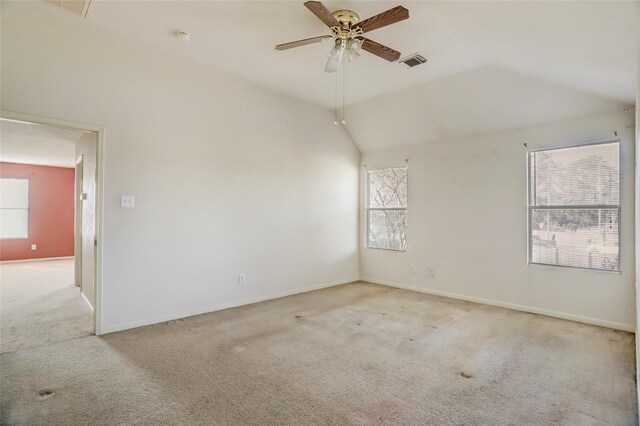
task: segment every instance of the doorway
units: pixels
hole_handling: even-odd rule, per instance
[[[0,274],[2,307],[0,314],[2,352],[24,349],[99,333],[98,248],[98,212],[99,188],[98,161],[100,128],[78,125],[2,111],[0,122],[0,137],[3,146],[0,152],[0,172],[3,185],[0,191]],[[17,199],[8,188],[15,187],[24,189]]]

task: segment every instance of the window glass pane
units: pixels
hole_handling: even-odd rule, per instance
[[[369,230],[368,235],[370,248],[374,248],[394,250],[407,250],[407,244],[406,236],[407,230],[407,210],[369,210]]]
[[[396,168],[389,168],[378,170],[373,170],[368,172],[369,186],[369,208],[407,208],[407,167],[398,167]]]
[[[609,143],[535,152],[531,153],[530,162],[531,177],[530,198],[532,206],[611,205],[619,205],[619,143]]]
[[[28,238],[28,209],[0,209],[0,238],[4,239],[17,238]]]
[[[0,178],[0,208],[28,208],[28,195],[29,181],[26,179],[18,179]]]
[[[533,208],[531,216],[531,260],[535,263],[610,270],[619,271],[619,235],[618,228],[619,224],[618,209],[543,209]]]

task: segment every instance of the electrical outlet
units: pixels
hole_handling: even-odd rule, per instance
[[[244,284],[246,281],[246,274],[242,273],[243,274],[239,274],[239,278],[238,280],[240,284]]]
[[[415,264],[411,264],[410,267],[410,272],[412,273],[416,273],[416,266]]]
[[[427,277],[432,279],[435,278],[434,272],[434,268],[432,267],[428,267],[427,270]]]
[[[33,251],[37,250],[37,246],[36,244],[32,244],[31,246],[31,250]]]
[[[134,208],[135,206],[135,197],[132,195],[121,195],[121,207],[124,208]]]

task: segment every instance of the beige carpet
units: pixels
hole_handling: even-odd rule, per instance
[[[1,412],[3,424],[144,425],[381,425],[386,424],[409,425],[477,424],[488,425],[556,425],[637,424],[633,334],[364,283],[356,283],[100,337],[93,336],[2,354]]]
[[[79,288],[74,285],[74,260],[64,260],[38,261],[19,263],[10,263],[0,264],[0,349],[3,353],[46,345],[89,335],[93,332],[91,309],[81,297]]]

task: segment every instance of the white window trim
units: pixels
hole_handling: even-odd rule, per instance
[[[404,250],[400,249],[393,249],[373,247],[370,246],[370,240],[369,236],[370,230],[370,218],[369,211],[376,210],[382,211],[387,210],[404,210],[407,214],[408,218],[408,193],[409,189],[408,184],[408,164],[398,165],[374,168],[370,169],[365,167],[366,191],[366,198],[365,219],[366,223],[365,236],[365,250],[380,250],[395,253],[406,253],[409,249],[408,226],[407,228],[406,247]],[[407,169],[407,207],[401,208],[370,208],[370,185],[369,172],[372,172],[380,170],[390,169],[392,168],[403,168]]]
[[[526,153],[527,193],[527,258],[528,266],[553,269],[560,268],[571,269],[579,271],[593,272],[618,275],[622,275],[622,241],[621,237],[622,219],[623,189],[622,174],[623,176],[622,147],[621,139],[609,140],[575,144],[563,145],[541,148],[531,149],[527,149]],[[619,167],[618,171],[619,193],[618,205],[596,205],[556,206],[532,206],[531,193],[531,154],[536,152],[549,151],[597,145],[604,145],[614,143],[618,143],[619,147],[618,155]],[[536,262],[532,262],[532,245],[533,245],[531,220],[532,214],[532,209],[543,209],[618,209],[618,270],[612,270],[564,265],[560,265]]]
[[[30,198],[31,184],[29,178],[2,177],[1,179],[23,180],[27,182],[27,195],[28,205],[26,209],[21,209],[23,208],[18,209],[16,208],[12,210],[27,210],[26,237],[0,237],[0,240],[4,241],[17,240],[28,240],[30,231],[29,225],[30,211],[31,206],[29,202]],[[13,208],[4,208],[8,210]]]

